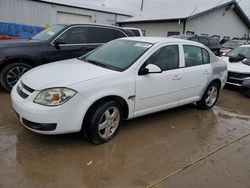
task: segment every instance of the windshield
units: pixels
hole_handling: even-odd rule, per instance
[[[227,48],[231,49],[238,48],[236,47],[240,46],[240,44],[236,42],[230,41],[225,42],[222,46],[223,48]]]
[[[250,59],[250,47],[238,47],[234,49],[226,54],[226,56],[232,57],[236,57],[240,54],[244,56],[246,58]]]
[[[32,40],[46,41],[50,39],[56,34],[60,32],[65,26],[66,25],[55,25],[51,27],[47,29],[46,29],[39,33],[31,39],[34,39]]]
[[[114,70],[120,71],[124,71],[125,70],[130,66],[148,50],[152,45],[151,43],[140,42],[136,41],[124,40],[115,40],[106,44],[94,51],[80,58],[82,60],[101,66]]]

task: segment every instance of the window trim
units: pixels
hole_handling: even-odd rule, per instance
[[[199,66],[211,64],[211,59],[210,54],[205,48],[198,46],[187,44],[182,44],[183,51],[184,57],[184,64],[185,66],[181,68],[186,68]],[[186,66],[186,62],[185,55],[184,46],[188,46],[200,48],[202,53],[202,60],[203,64],[188,66]],[[204,57],[203,50],[204,50],[208,53],[209,57],[209,63],[204,63]]]
[[[63,31],[50,42],[50,46],[51,45],[55,46],[54,41],[70,29],[77,27],[88,27],[101,28],[115,30],[119,31],[125,35],[125,37],[128,37],[128,35],[124,32],[121,30],[117,28],[107,27],[103,26],[87,25],[73,25],[75,26],[71,26],[66,29]],[[81,43],[79,44],[60,44],[60,46],[70,46],[85,45],[101,45],[106,43]]]
[[[177,68],[165,70],[162,70],[162,73],[173,70],[177,70],[178,69],[183,68],[181,64],[182,60],[181,49],[181,45],[183,44],[179,44],[176,43],[172,44],[165,44],[160,46],[148,55],[148,57],[143,60],[143,63],[139,66],[140,68],[138,70],[137,75],[139,76],[143,76],[139,74],[141,69],[144,67],[145,68],[146,61],[152,56],[155,52],[164,47],[171,46],[177,46],[178,48],[179,63],[179,67]]]

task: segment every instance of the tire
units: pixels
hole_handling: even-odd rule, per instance
[[[26,63],[21,62],[17,62],[15,63],[11,63],[5,66],[2,70],[0,74],[0,80],[1,84],[6,91],[10,92],[12,88],[20,78],[23,74],[32,68],[32,66],[31,66]]]
[[[210,109],[215,105],[217,101],[219,96],[220,88],[218,84],[214,82],[212,82],[207,88],[201,100],[196,103],[197,107],[200,109],[201,109],[205,110]]]
[[[91,110],[90,115],[87,120],[86,123],[84,130],[85,137],[90,141],[95,144],[101,144],[109,141],[115,137],[119,129],[120,125],[122,121],[122,111],[120,105],[115,101],[107,101],[101,103],[97,105]],[[111,117],[114,116],[113,118]]]

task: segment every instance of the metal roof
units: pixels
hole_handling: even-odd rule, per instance
[[[127,19],[123,21],[119,21],[118,23],[125,23],[146,22],[161,22],[175,20],[184,20],[199,16],[216,10],[225,7],[233,5],[235,6],[234,9],[235,11],[248,28],[250,29],[250,21],[248,17],[235,0],[227,0],[226,4],[222,2],[220,3],[214,1],[206,2],[205,4],[201,4],[197,5],[190,4],[179,6],[169,6],[163,9],[164,10],[151,11],[143,12],[140,14],[132,18]]]
[[[82,0],[32,0],[35,1],[39,1],[41,2],[54,4],[66,6],[78,8],[92,10],[103,12],[118,14],[121,15],[130,16],[134,15],[131,12],[117,9],[101,6],[89,4],[86,3]]]

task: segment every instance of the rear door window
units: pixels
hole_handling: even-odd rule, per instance
[[[93,27],[92,26],[91,38],[91,42],[94,43],[106,43],[110,41],[118,38],[125,37],[126,35],[120,31],[115,29],[109,28]]]
[[[186,45],[183,46],[185,58],[185,67],[189,67],[201,65],[210,63],[210,56],[208,52],[204,49],[196,46]]]

